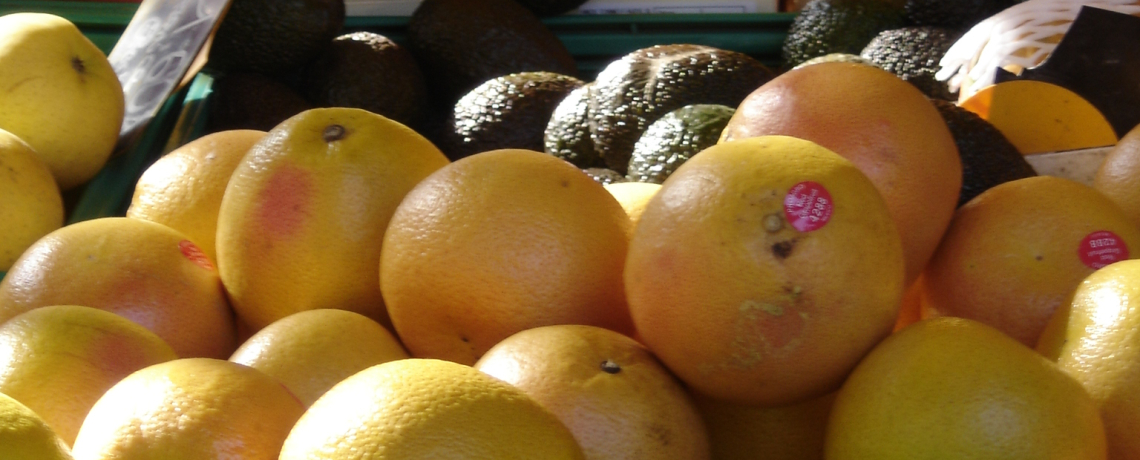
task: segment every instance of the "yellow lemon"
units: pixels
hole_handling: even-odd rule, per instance
[[[7,460],[73,460],[67,446],[36,413],[13,398],[0,393],[0,458]]]

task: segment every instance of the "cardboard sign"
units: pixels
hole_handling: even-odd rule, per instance
[[[156,114],[167,98],[188,81],[204,65],[209,43],[230,3],[230,0],[143,0],[135,14],[108,57],[123,87],[126,102],[124,121],[120,132],[118,150],[128,147]]]

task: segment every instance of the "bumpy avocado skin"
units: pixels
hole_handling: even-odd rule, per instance
[[[595,149],[609,168],[624,174],[628,168],[634,145],[651,123],[670,111],[692,104],[716,104],[735,107],[750,93],[774,77],[774,73],[760,62],[745,54],[702,45],[677,44],[655,46],[634,51],[607,65],[597,76],[590,100],[591,134]]]
[[[857,54],[881,31],[905,26],[905,10],[897,3],[880,0],[810,0],[794,19],[782,46],[782,54],[786,66],[790,68],[810,59],[832,53]]]
[[[548,72],[524,72],[494,78],[477,87],[459,100],[454,109],[448,123],[449,129],[445,143],[440,147],[449,158],[456,159],[489,150],[507,148],[516,148],[543,151],[544,134],[552,113],[564,97],[585,83],[574,77]]]
[[[957,100],[957,93],[950,91],[946,82],[936,79],[935,74],[940,68],[940,61],[945,53],[960,37],[961,33],[954,29],[930,26],[915,26],[887,30],[879,33],[861,52],[860,56],[873,64],[898,76],[916,87],[929,97],[946,100]]]
[[[439,106],[450,107],[462,96],[479,85],[493,78],[514,73],[544,71],[577,77],[578,73],[576,62],[561,40],[539,20],[537,16],[514,0],[424,0],[409,19],[407,30],[407,43],[423,69],[434,98]]]
[[[716,144],[722,131],[735,112],[734,108],[713,104],[694,104],[669,112],[650,125],[635,145],[627,174],[630,181],[661,183],[682,164],[697,153]]]
[[[580,168],[605,167],[605,163],[596,150],[590,134],[590,97],[596,82],[589,82],[569,93],[554,110],[544,132],[544,151],[569,162]]]
[[[613,183],[628,182],[628,179],[620,173],[611,169],[600,167],[596,167],[592,168],[586,168],[582,171],[597,182],[603,185],[607,185]]]
[[[344,25],[346,15],[344,0],[233,0],[213,39],[209,54],[209,67],[220,70],[257,72],[270,75],[300,66],[316,56],[324,45],[340,33]]]
[[[310,65],[306,66],[300,92],[316,107],[351,107],[364,109],[392,119],[415,129],[420,129],[427,113],[427,86],[422,72],[410,51],[387,37],[373,32],[361,31],[342,35],[333,40]]]
[[[959,207],[991,187],[1010,181],[1038,175],[1034,169],[1012,143],[994,126],[974,113],[958,106],[952,102],[931,99],[946,122],[958,148],[963,168],[963,178],[962,187],[958,203]]]

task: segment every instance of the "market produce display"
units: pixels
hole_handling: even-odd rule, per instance
[[[1074,47],[1112,40],[1089,24],[1140,31],[1140,7],[1133,0],[968,0],[810,0],[788,25],[778,65],[727,47],[680,41],[642,44],[613,55],[596,73],[584,72],[545,19],[577,9],[581,0],[423,0],[399,34],[349,28],[342,0],[234,0],[199,71],[212,85],[201,107],[187,104],[163,154],[134,176],[120,212],[71,222],[76,196],[109,162],[124,115],[123,91],[105,55],[65,16],[31,11],[0,15],[0,460],[356,459],[890,459],[947,458],[1140,460],[1140,334],[1136,334],[1140,269],[1140,127],[1120,128],[1138,118],[1073,81]],[[1138,98],[1136,87],[1121,87],[1121,101]],[[1126,72],[1140,64],[1098,63]]]

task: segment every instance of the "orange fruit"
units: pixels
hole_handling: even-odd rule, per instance
[[[496,343],[517,332],[534,327],[558,324],[587,324],[624,332],[632,330],[624,297],[621,275],[628,243],[629,219],[617,201],[601,185],[565,161],[536,151],[508,149],[484,152],[464,158],[438,170],[414,188],[396,210],[386,233],[380,260],[380,285],[397,333],[414,357],[444,359],[470,365]]]
[[[956,207],[962,183],[962,167],[956,144],[947,125],[933,104],[913,85],[882,69],[857,63],[828,62],[803,67],[785,73],[758,88],[742,102],[722,133],[721,141],[764,135],[787,135],[812,141],[850,160],[871,179],[885,200],[901,235],[906,259],[906,285],[912,283],[922,271],[944,233]]]
[[[0,196],[5,204],[0,208],[0,222],[5,222],[0,228],[0,273],[8,270],[18,257],[38,239],[62,226],[64,222],[64,207],[60,191],[49,168],[30,146],[11,133],[0,129],[0,165],[6,169],[6,173],[0,176]]]
[[[612,194],[626,212],[630,219],[631,225],[631,229],[636,228],[645,207],[649,200],[660,188],[660,184],[647,182],[616,182],[605,184],[604,188]]]
[[[819,397],[836,389],[854,366],[872,347],[890,333],[898,315],[903,288],[904,262],[901,240],[884,201],[870,180],[851,162],[813,142],[786,136],[762,136],[720,143],[697,154],[674,172],[647,206],[631,240],[624,276],[631,313],[640,338],[690,389],[719,400],[754,405],[784,405]]]
[[[1114,261],[1131,258],[1140,253],[1140,231],[1107,197],[1088,186],[1071,180],[1050,176],[1038,176],[1003,183],[980,194],[959,209],[944,239],[923,275],[922,302],[928,316],[946,315],[974,319],[999,329],[1027,346],[1033,347],[1050,317],[1069,297],[1080,282],[1095,270]]]
[[[433,359],[404,359],[373,366],[340,382],[314,403],[289,433],[281,452],[280,460],[294,460],[318,458],[421,459],[583,459],[582,451],[567,428],[553,415],[519,389],[465,365]]]
[[[861,459],[906,459],[933,458],[1025,460],[1066,459],[1105,459],[1105,431],[1095,403],[1082,386],[1053,363],[995,329],[978,322],[961,318],[937,318],[920,321],[888,337],[860,363],[838,392],[831,412],[825,442],[825,457],[830,460]]]
[[[126,216],[155,222],[166,225],[185,234],[200,247],[210,259],[216,261],[215,242],[219,209],[223,195],[230,178],[247,151],[267,134],[263,131],[251,130],[229,130],[209,134],[185,144],[164,155],[148,167],[138,179]]]
[[[11,397],[0,393],[0,458],[7,460],[73,460],[67,445],[56,434],[47,423],[40,418],[35,412]]]
[[[1140,337],[1136,333],[1140,324],[1140,312],[1137,308],[1140,297],[1140,260],[1125,260],[1107,266],[1092,273],[1078,285],[1071,301],[1058,308],[1039,340],[1037,350],[1048,358],[1056,361],[1060,367],[1082,384],[1099,406],[1106,432],[1110,459],[1140,459],[1140,442],[1135,435],[1140,426]]]
[[[121,315],[149,329],[168,343],[180,357],[228,357],[236,347],[234,317],[216,270],[207,256],[183,234],[157,223],[122,217],[110,217],[89,220],[65,226],[43,237],[25,252],[0,283],[0,323],[33,308],[56,305],[80,305],[108,311]]]
[[[571,430],[588,459],[639,460],[662,459],[695,460],[710,458],[708,435],[693,401],[678,381],[643,345],[620,333],[592,326],[576,325],[556,325],[533,328],[514,334],[493,347],[474,365],[476,369],[514,385],[552,412]]]
[[[749,460],[757,458],[759,452],[765,460],[822,460],[824,439],[829,415],[835,396],[834,392],[821,397],[790,405],[773,407],[753,406],[720,401],[696,394],[695,400],[707,427],[713,460]]]
[[[922,289],[922,280],[921,276],[904,291],[899,313],[895,324],[894,331],[897,331],[922,319],[923,314],[921,301]]]
[[[355,373],[377,364],[409,357],[398,340],[384,327],[368,317],[349,311],[333,309],[319,309],[295,313],[273,323],[254,334],[239,347],[228,360],[255,368],[280,381],[308,407],[333,385]]]
[[[391,215],[406,193],[423,178],[449,162],[430,141],[398,122],[361,109],[338,107],[306,110],[278,124],[248,152],[231,177],[220,206],[216,242],[220,276],[239,317],[255,331],[290,314],[311,309],[336,308],[361,313],[386,326],[390,325],[378,283],[381,243]]]
[[[1106,155],[1094,175],[1092,185],[1096,189],[1101,192],[1118,205],[1135,225],[1140,226],[1140,124],[1124,135],[1119,141]]]
[[[304,411],[303,405],[275,379],[247,366],[210,358],[184,358],[147,367],[133,373],[108,390],[90,411],[80,430],[72,452],[76,460],[129,459],[137,460],[264,459],[276,460],[285,437]]]
[[[142,368],[178,358],[171,347],[149,330],[113,313],[82,306],[51,306],[32,310],[19,315],[0,325],[0,392],[18,400],[33,410],[48,423],[64,442],[71,445],[87,413],[103,393],[131,373]]]
[[[1117,142],[1117,136],[1111,124],[1093,104],[1076,93],[1060,85],[1042,81],[1028,80],[1011,80],[987,86],[961,101],[959,106],[977,114],[995,127],[1024,155],[1110,146]]]

